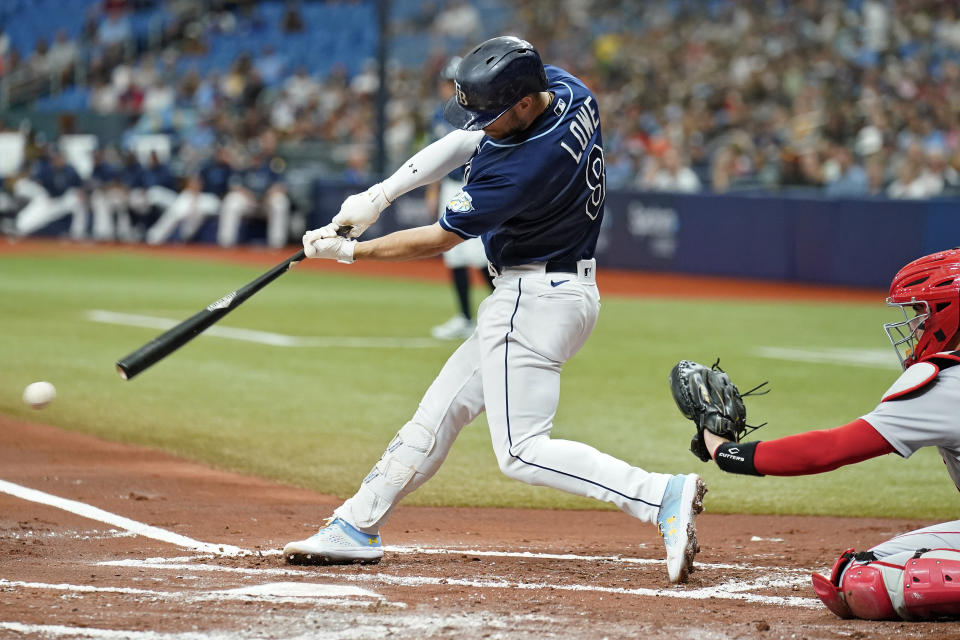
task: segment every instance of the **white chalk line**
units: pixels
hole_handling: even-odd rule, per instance
[[[204,591],[172,591],[59,583],[49,583],[7,580],[0,578],[0,589],[54,590],[80,594],[87,593],[147,596],[163,599],[195,601],[234,600],[255,600],[273,603],[301,603],[308,600],[312,603],[340,605],[348,605],[363,604],[349,598],[360,598],[384,600],[383,596],[373,591],[359,587],[347,585],[294,582],[278,582],[220,590]]]
[[[472,579],[442,578],[419,576],[398,576],[384,573],[368,574],[354,574],[324,571],[320,569],[269,568],[259,569],[203,564],[154,562],[127,559],[97,563],[101,566],[129,567],[178,571],[221,572],[269,576],[308,576],[359,582],[370,582],[405,587],[416,587],[424,585],[448,585],[495,589],[548,590],[592,592],[639,596],[668,597],[683,599],[702,599],[715,598],[739,600],[755,603],[811,608],[819,606],[819,600],[800,597],[768,596],[748,592],[768,588],[790,588],[809,582],[809,570],[793,570],[793,576],[785,576],[786,570],[767,568],[767,572],[781,576],[777,578],[760,577],[752,581],[731,580],[723,584],[696,589],[676,588],[662,589],[606,587],[596,585],[519,582],[503,579],[486,580]]]
[[[0,630],[10,631],[30,637],[52,637],[89,638],[97,640],[215,640],[235,638],[235,634],[229,633],[190,632],[176,633],[168,633],[148,631],[118,630],[84,627],[75,627],[60,625],[28,624],[0,621]]]
[[[755,348],[752,353],[765,358],[792,361],[887,369],[899,369],[899,365],[888,349],[819,348],[766,347]]]
[[[339,337],[295,336],[263,331],[214,325],[203,332],[203,335],[280,347],[353,348],[408,348],[417,349],[438,347],[442,342],[429,338],[381,337]],[[171,319],[152,316],[122,313],[102,310],[88,310],[85,315],[88,320],[102,323],[164,330],[174,327],[184,319]]]
[[[117,515],[81,502],[67,499],[6,481],[0,479],[0,491],[28,501],[44,504],[67,511],[86,518],[102,522],[138,535],[175,545],[179,547],[210,554],[231,556],[242,555],[251,555],[250,551],[231,545],[200,542],[173,532]]]

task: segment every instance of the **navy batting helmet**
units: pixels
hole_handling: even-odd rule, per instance
[[[529,42],[515,37],[501,36],[486,41],[475,48],[460,62],[455,75],[456,93],[444,107],[444,118],[457,128],[467,130],[479,130],[488,126],[527,95],[548,89],[544,67],[539,54]]]

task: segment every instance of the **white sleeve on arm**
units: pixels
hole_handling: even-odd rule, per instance
[[[418,152],[403,164],[396,172],[381,183],[384,194],[389,202],[414,189],[438,181],[455,169],[465,164],[473,155],[477,146],[485,135],[483,131],[473,131],[455,130]]]

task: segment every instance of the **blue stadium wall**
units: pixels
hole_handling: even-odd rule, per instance
[[[894,273],[907,262],[922,255],[960,245],[960,200],[939,199],[920,201],[876,199],[834,199],[740,195],[690,195],[612,191],[607,193],[604,226],[598,247],[598,263],[609,268],[643,270],[864,287],[887,287]],[[432,223],[431,212],[425,211],[422,195],[418,190],[400,199],[368,233],[379,235],[407,226]],[[318,180],[314,192],[315,207],[309,220],[311,228],[328,222],[345,196],[362,189],[354,185]]]

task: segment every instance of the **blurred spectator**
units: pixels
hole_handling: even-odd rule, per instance
[[[117,239],[128,241],[133,240],[133,229],[127,204],[127,190],[122,180],[118,154],[112,149],[97,149],[94,153],[91,175],[86,182],[86,186],[93,215],[92,234],[95,241],[111,241]]]
[[[284,94],[289,99],[291,104],[294,109],[300,109],[307,105],[320,91],[320,83],[314,78],[309,75],[305,67],[300,66],[284,85]]]
[[[635,169],[630,157],[627,153],[620,152],[614,149],[605,154],[604,162],[607,184],[608,188],[617,189],[632,187],[635,177]]]
[[[914,199],[926,197],[927,187],[925,181],[921,178],[919,170],[916,164],[912,160],[905,158],[900,163],[896,175],[896,179],[887,187],[887,194],[890,198],[903,199]]]
[[[165,242],[179,229],[180,242],[190,241],[199,230],[205,218],[218,215],[222,199],[227,193],[233,172],[230,154],[226,147],[219,147],[213,160],[206,164],[199,172],[189,176],[182,191],[147,232],[146,241],[150,244],[159,244]]]
[[[887,179],[886,172],[886,165],[883,158],[880,154],[875,154],[867,159],[865,163],[865,169],[867,176],[867,191],[869,196],[882,196],[886,194]]]
[[[133,32],[128,18],[123,10],[117,9],[113,9],[106,13],[106,19],[100,22],[97,28],[96,35],[96,42],[105,49],[110,49],[122,46],[132,39]]]
[[[67,164],[63,156],[59,151],[54,150],[49,153],[49,159],[45,156],[40,156],[35,160],[29,177],[22,177],[14,184],[14,193],[18,197],[29,201],[18,213],[15,222],[15,231],[18,236],[31,235],[57,220],[68,215],[72,216],[69,236],[75,240],[81,240],[86,237],[87,213],[84,196],[81,189],[83,184],[75,169]]]
[[[78,52],[77,45],[74,41],[70,39],[67,33],[64,29],[59,29],[56,35],[54,43],[51,47],[48,54],[48,61],[51,69],[62,74],[62,80],[66,79],[66,75],[72,68],[77,58]]]
[[[282,29],[284,33],[299,33],[305,30],[305,24],[303,19],[297,2],[288,1],[286,7],[282,20]]]
[[[651,162],[650,168],[640,180],[638,186],[643,189],[658,191],[693,193],[700,191],[701,183],[698,177],[693,171],[688,164],[673,147],[668,147],[657,161]]]
[[[0,25],[0,78],[11,71],[16,65],[16,61],[11,58],[10,40],[5,30]]]
[[[265,45],[262,49],[260,54],[254,63],[254,68],[259,75],[265,85],[272,86],[276,85],[283,79],[285,70],[285,62],[284,57],[277,53],[272,45]]]
[[[139,184],[130,188],[128,196],[128,204],[131,210],[135,213],[138,220],[137,226],[142,229],[148,221],[156,222],[151,214],[155,211],[161,212],[165,211],[173,204],[177,197],[176,180],[168,164],[162,161],[156,151],[152,151],[148,164],[141,169],[139,177]],[[144,235],[138,231],[138,235]]]
[[[373,181],[371,179],[369,153],[360,145],[355,145],[349,150],[345,168],[340,177],[349,184],[361,186],[365,188]]]
[[[482,20],[479,12],[475,6],[463,0],[455,0],[447,5],[437,16],[433,24],[433,31],[441,35],[463,38],[470,36],[482,30]]]
[[[106,114],[118,111],[120,102],[118,92],[112,84],[106,82],[98,76],[93,82],[88,100],[88,107],[97,114]]]
[[[26,67],[30,70],[31,74],[37,76],[45,74],[50,70],[50,62],[48,58],[48,45],[45,39],[41,37],[37,39],[34,50],[25,62]]]
[[[857,163],[852,152],[846,147],[835,145],[832,150],[832,161],[836,164],[835,173],[835,178],[828,182],[825,191],[825,196],[833,198],[866,196],[869,192],[869,188],[867,172],[861,165]]]
[[[290,224],[290,202],[282,175],[285,168],[284,161],[277,157],[271,157],[261,150],[253,156],[249,166],[241,171],[233,172],[230,189],[223,200],[218,229],[218,245],[225,247],[231,247],[237,244],[241,220],[260,214],[267,218],[267,242],[270,247],[281,248],[287,244]]]
[[[920,179],[924,185],[924,197],[935,197],[942,194],[946,185],[946,173],[947,163],[943,152],[941,148],[937,147],[926,153],[925,165],[920,174]]]

